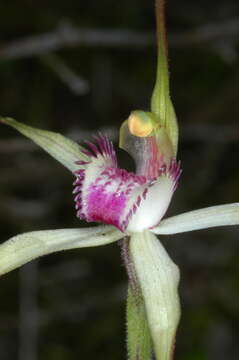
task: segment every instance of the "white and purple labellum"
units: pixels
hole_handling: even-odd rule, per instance
[[[113,225],[124,232],[135,232],[156,226],[164,215],[169,205],[171,198],[176,187],[181,172],[180,168],[175,159],[172,159],[168,166],[163,162],[158,169],[157,176],[152,178],[148,176],[135,174],[122,169],[118,168],[115,152],[112,143],[104,136],[100,135],[97,139],[97,144],[87,143],[88,149],[83,151],[88,157],[87,161],[78,161],[79,169],[75,173],[76,177],[74,193],[77,212],[78,217],[87,221],[101,222]]]

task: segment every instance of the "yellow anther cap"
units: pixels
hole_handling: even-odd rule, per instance
[[[141,137],[145,137],[151,134],[151,133],[154,128],[154,122],[152,114],[148,112],[141,111],[137,110],[139,111],[133,111],[130,115],[128,119],[128,127],[131,134],[135,136]]]

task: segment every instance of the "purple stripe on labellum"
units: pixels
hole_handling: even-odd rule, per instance
[[[82,160],[74,162],[78,165],[85,165],[89,164],[89,161],[83,161]]]
[[[94,143],[87,141],[85,141],[85,143],[92,152],[93,156],[96,157],[98,156],[96,155],[100,155],[98,154],[102,155],[102,152],[98,149],[100,149],[100,147],[98,148]]]
[[[173,179],[174,183],[174,191],[175,191],[178,185],[178,183],[180,176],[182,172],[180,160],[178,163],[176,160],[177,159],[172,159],[170,164],[168,172],[169,176]]]
[[[143,162],[143,168],[141,169],[147,178],[148,179],[153,179],[159,176],[159,171],[164,172],[164,168],[166,167],[163,154],[159,151],[159,148],[157,140],[154,136],[148,136],[150,137],[145,138],[145,145],[144,143],[145,149],[143,150],[147,153],[145,154],[150,154],[150,156],[146,156],[144,161]]]
[[[109,140],[108,142],[108,138],[101,134],[100,133],[96,139],[98,144],[101,149],[102,149],[103,153],[104,153],[110,156],[110,155],[114,154],[115,157],[115,152],[113,146],[113,145]]]
[[[94,156],[91,151],[90,151],[86,149],[82,149],[81,152],[87,156],[91,157]]]

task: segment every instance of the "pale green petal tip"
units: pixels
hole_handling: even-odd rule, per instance
[[[7,117],[0,117],[0,123],[1,123],[12,126],[12,124],[16,121],[14,119]]]
[[[167,234],[174,234],[215,227],[226,226],[239,225],[239,203],[230,203],[232,204],[219,205],[196,210],[184,213],[168,218],[162,220],[159,225],[151,230],[153,233],[158,234],[166,235]]]
[[[47,152],[64,166],[72,172],[80,168],[74,163],[79,160],[83,160],[85,161],[89,158],[82,152],[82,147],[75,142],[69,139],[58,133],[53,132],[34,128],[10,118],[0,118],[0,122],[4,124],[8,125],[14,128],[22,134],[30,139]]]

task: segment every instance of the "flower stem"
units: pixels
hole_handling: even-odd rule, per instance
[[[142,294],[135,270],[134,265],[131,259],[129,244],[130,239],[128,237],[123,239],[120,243],[121,247],[121,253],[122,257],[128,276],[129,280],[129,284],[127,302],[126,320],[127,332],[127,342],[128,360],[150,360],[152,353],[152,343],[145,308],[144,302]]]

